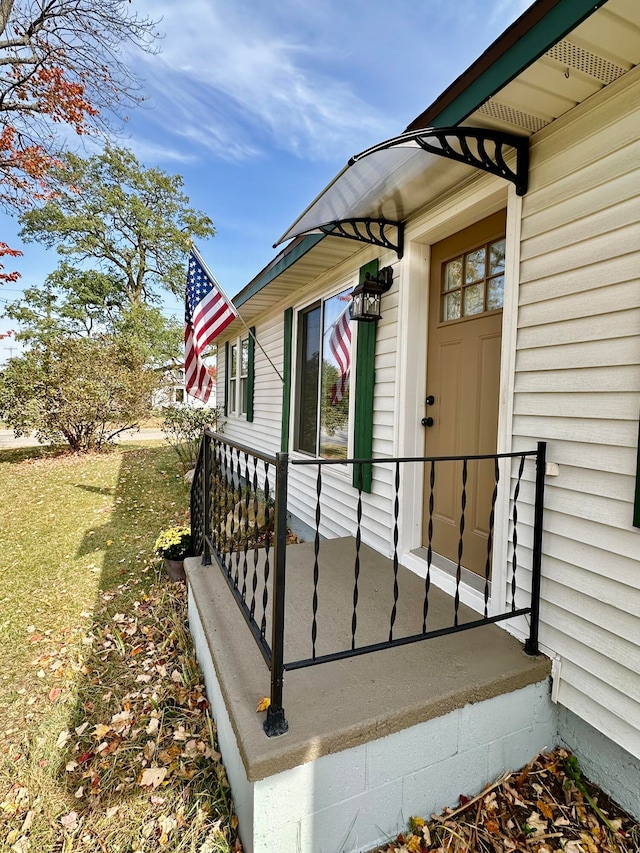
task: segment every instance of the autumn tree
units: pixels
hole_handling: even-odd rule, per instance
[[[23,239],[42,243],[77,264],[98,263],[102,272],[116,276],[122,280],[126,299],[133,306],[153,299],[159,288],[164,288],[177,294],[183,292],[187,252],[193,237],[206,238],[214,233],[213,224],[207,216],[189,206],[189,199],[182,191],[182,178],[178,175],[170,175],[157,168],[144,168],[130,150],[108,146],[101,154],[86,158],[66,153],[60,168],[53,170],[60,183],[58,193],[39,207],[25,212],[21,218]]]
[[[123,280],[116,275],[89,269],[78,269],[63,263],[46,278],[43,286],[26,288],[22,296],[4,307],[4,315],[17,327],[16,338],[29,346],[47,346],[50,341],[110,334],[136,340],[150,366],[157,367],[182,357],[183,327],[178,321],[165,318],[157,305],[142,304],[132,305],[128,302]]]
[[[18,207],[46,197],[51,187],[52,167],[58,165],[64,132],[70,130],[78,135],[106,131],[116,116],[123,118],[126,110],[141,100],[140,86],[124,62],[124,51],[130,47],[151,51],[157,36],[154,22],[133,12],[128,0],[0,0],[0,204]]]

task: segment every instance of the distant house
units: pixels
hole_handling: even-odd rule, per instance
[[[266,454],[289,453],[288,510],[294,530],[318,542],[356,535],[378,554],[388,557],[488,617],[529,598],[533,571],[535,476],[533,464],[492,458],[527,451],[547,442],[541,555],[539,648],[552,660],[553,737],[576,752],[586,772],[640,819],[640,459],[638,449],[640,409],[640,3],[630,0],[538,0],[401,134],[358,155],[305,210],[282,238],[286,248],[232,300],[279,372],[255,349],[246,365],[236,356],[245,344],[239,322],[230,326],[219,346],[218,396],[225,401],[225,439]],[[346,368],[335,352],[336,329],[355,287],[391,266],[392,287],[382,295],[379,323],[350,323],[350,353]],[[470,462],[462,474],[445,473],[429,485],[429,464],[398,463],[398,475],[382,460],[474,456],[491,456],[489,463]],[[295,463],[319,458],[371,460],[358,484],[355,464],[333,464],[322,469]],[[529,615],[499,623],[518,639],[527,636]],[[291,818],[302,838],[306,817]]]
[[[198,408],[204,405],[199,399],[187,393],[185,387],[185,373],[183,364],[175,362],[167,365],[162,369],[164,379],[162,387],[154,394],[151,407],[156,408],[180,406],[190,406]],[[210,407],[216,407],[216,386],[214,385],[211,395],[206,405]],[[207,367],[215,381],[217,374],[217,366],[213,363]]]

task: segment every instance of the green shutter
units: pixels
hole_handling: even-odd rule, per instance
[[[230,354],[229,342],[225,342],[225,347],[224,377],[224,386],[223,409],[224,416],[228,416],[228,394],[229,372],[229,352]]]
[[[636,480],[633,523],[633,526],[640,528],[640,430],[639,432],[637,458]]]
[[[255,325],[249,329],[250,334],[248,341],[248,361],[247,384],[247,407],[246,420],[252,423],[254,416],[254,371],[255,349]]]
[[[291,367],[292,345],[293,313],[293,308],[287,308],[284,313],[284,319],[283,342],[284,347],[283,358],[283,381],[282,408],[281,437],[281,452],[288,452],[289,448],[289,433],[290,413],[291,391]]]
[[[355,366],[355,404],[354,427],[354,458],[371,458],[373,451],[373,431],[376,333],[377,327],[376,322],[361,322],[358,327]],[[372,465],[363,465],[362,470],[362,490],[370,494],[372,486]],[[378,261],[374,260],[360,268],[359,283],[364,282],[366,273],[376,277],[378,273]],[[359,466],[354,466],[353,475],[353,486],[358,488],[360,476]]]

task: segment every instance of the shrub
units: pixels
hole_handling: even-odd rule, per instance
[[[218,422],[221,414],[221,408],[172,407],[164,409],[162,417],[161,427],[169,444],[174,448],[184,472],[195,467],[197,460],[200,443],[204,428],[208,426],[221,433],[222,429]]]

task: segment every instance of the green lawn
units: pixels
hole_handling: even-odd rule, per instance
[[[184,585],[169,585],[153,552],[154,539],[165,526],[188,523],[188,491],[171,447],[147,445],[125,445],[105,454],[74,456],[38,449],[0,451],[0,487],[3,501],[0,556],[0,851],[119,851],[184,850],[225,851],[233,849],[231,803],[198,670],[184,622]]]

